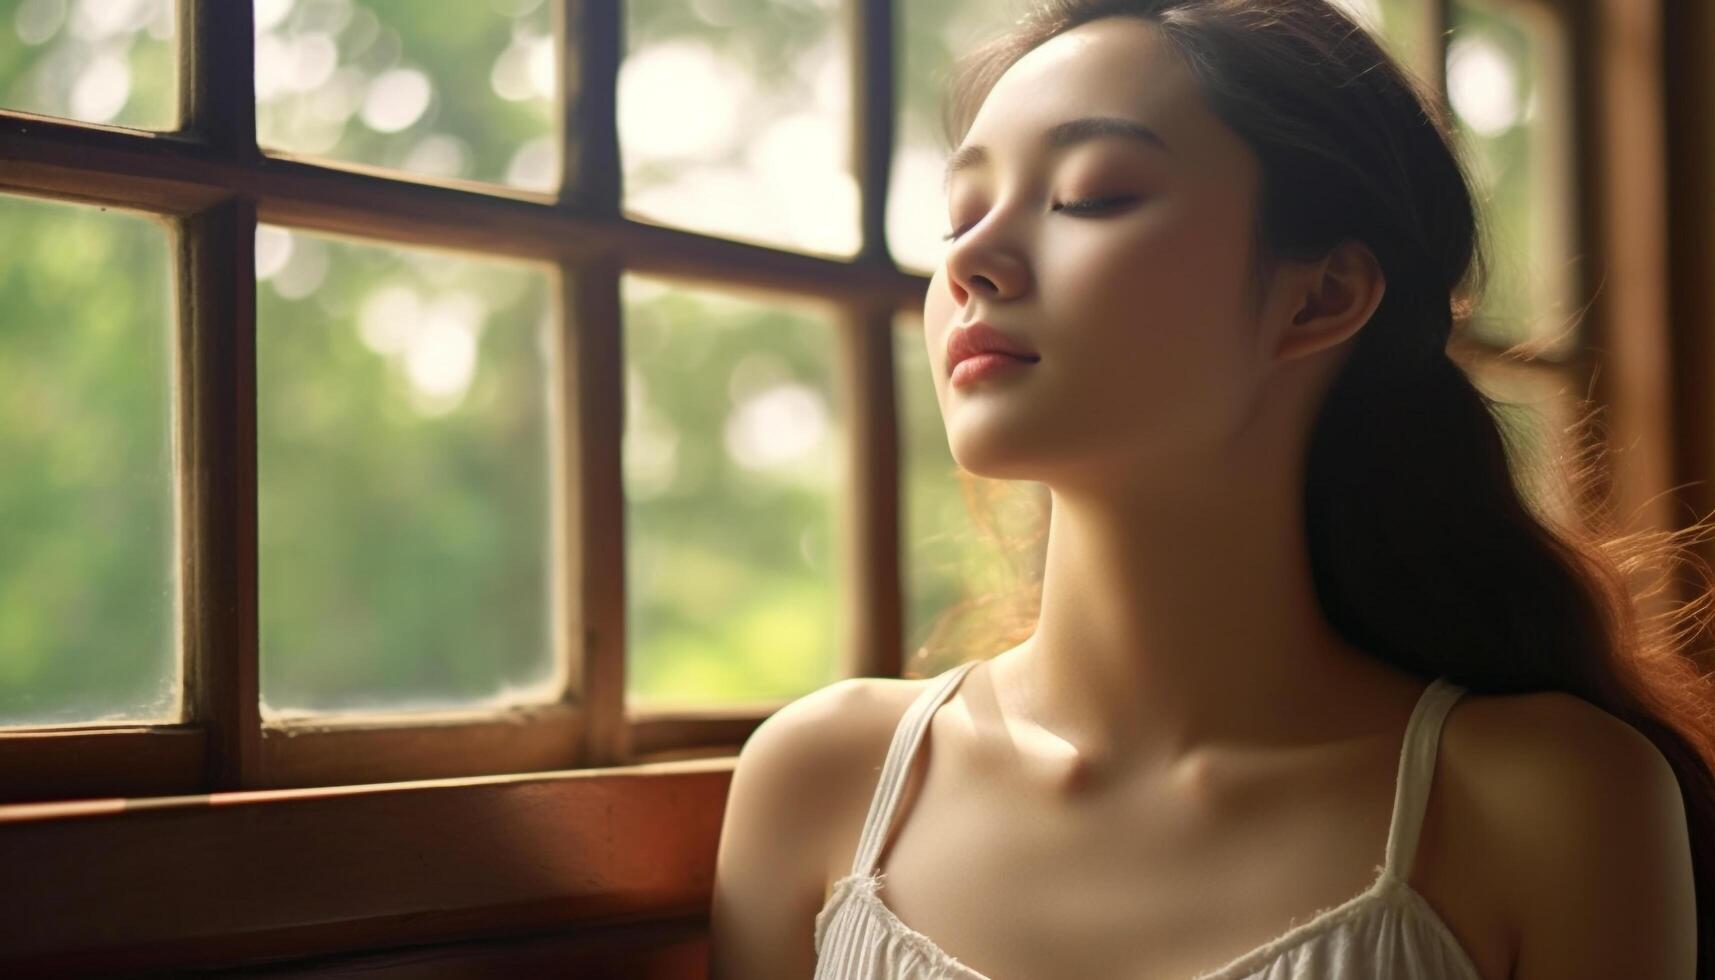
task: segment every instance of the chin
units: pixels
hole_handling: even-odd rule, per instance
[[[1039,454],[1027,450],[1021,439],[1010,439],[998,434],[986,434],[981,438],[949,439],[949,446],[954,460],[961,469],[976,477],[999,480],[1040,480],[1044,467],[1044,461]]]

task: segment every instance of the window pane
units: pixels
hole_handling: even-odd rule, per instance
[[[845,478],[845,414],[835,397],[835,326],[818,315],[665,285],[652,279],[625,277],[626,425],[623,448],[627,502],[628,692],[634,706],[640,701],[692,703],[795,697],[835,680],[840,557],[833,505]]]
[[[260,656],[263,715],[469,707],[554,699],[559,669],[551,649],[548,403],[551,330],[550,273],[533,266],[346,241],[263,225],[257,234]]]
[[[91,122],[146,129],[167,130],[177,127],[176,66],[177,15],[174,0],[0,0],[0,107]]]
[[[1038,588],[1045,558],[1047,489],[1041,482],[983,479],[962,471],[952,457],[936,394],[920,318],[899,317],[895,331],[896,384],[902,464],[904,589],[907,609],[905,674],[929,677],[968,659],[993,655],[1021,641],[1032,631],[1039,606]]]
[[[149,220],[115,211],[0,195],[0,309],[0,429],[0,641],[0,725],[55,725],[97,721],[176,722],[180,717],[171,387],[173,350],[169,254],[164,229]]]
[[[557,187],[561,165],[556,122],[557,51],[549,0],[499,0],[434,4],[431,14],[420,0],[255,0],[257,124],[259,144],[268,148],[446,178],[469,178],[547,192]]]
[[[841,257],[853,255],[859,247],[858,190],[850,165],[850,65],[841,0],[706,0],[631,0],[627,5],[627,53],[618,78],[618,125],[624,164],[625,210],[643,219],[729,237]]]
[[[1558,25],[1546,14],[1521,5],[1462,2],[1453,3],[1453,31],[1447,57],[1448,94],[1490,230],[1494,266],[1488,292],[1475,317],[1463,327],[1479,339],[1502,347],[1527,342],[1536,353],[1555,357],[1569,353],[1576,340],[1571,309],[1571,184],[1566,169],[1571,153],[1566,127],[1566,79]]]

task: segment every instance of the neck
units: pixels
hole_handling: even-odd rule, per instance
[[[1232,456],[1217,466],[1154,465],[1150,482],[1109,478],[1072,489],[1066,480],[1053,485],[1040,619],[1027,641],[995,658],[991,666],[1007,720],[1053,738],[1064,760],[1067,785],[1083,785],[1100,772],[1173,769],[1213,748],[1277,744],[1377,730],[1395,723],[1389,706],[1375,705],[1378,685],[1392,684],[1403,694],[1421,683],[1343,641],[1324,617],[1314,591],[1301,501],[1303,478],[1293,440],[1276,433],[1272,448]]]

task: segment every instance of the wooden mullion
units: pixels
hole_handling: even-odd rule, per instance
[[[623,189],[617,122],[617,77],[623,54],[623,4],[610,0],[553,0],[559,49],[560,139],[563,174],[560,202],[589,215],[619,216]]]
[[[254,161],[258,154],[256,144],[253,4],[246,0],[179,0],[180,58],[179,110],[181,130],[225,158]]]
[[[849,420],[848,477],[842,486],[846,551],[843,615],[844,642],[842,676],[899,676],[902,670],[903,604],[901,583],[899,442],[893,358],[893,305],[864,303],[847,306],[842,315],[842,384]],[[852,100],[851,143],[860,204],[860,262],[893,265],[886,236],[886,212],[895,133],[894,0],[847,0]],[[913,307],[921,307],[921,290],[913,298]]]
[[[904,629],[901,577],[901,546],[899,441],[893,363],[893,312],[885,307],[856,307],[844,313],[841,333],[844,340],[842,385],[849,417],[848,478],[842,503],[845,513],[846,581],[844,615],[847,640],[842,671],[847,676],[901,676]]]
[[[1715,9],[1707,3],[1669,3],[1663,8],[1664,86],[1668,156],[1668,198],[1675,203],[1669,214],[1669,272],[1673,333],[1673,412],[1676,430],[1673,482],[1689,516],[1703,516],[1715,511],[1715,402],[1715,387],[1710,382],[1715,366],[1715,230],[1715,191],[1710,182],[1715,170],[1715,123],[1708,110],[1708,93],[1715,92],[1715,64],[1708,59],[1709,45],[1715,42]],[[1707,622],[1685,643],[1707,664],[1714,664],[1715,639]],[[1715,543],[1706,540],[1689,544],[1703,561],[1715,568]],[[1693,600],[1705,585],[1692,579],[1679,583],[1682,600]]]
[[[861,242],[858,260],[891,263],[886,234],[886,213],[892,157],[894,152],[895,96],[893,0],[846,0],[851,23],[852,99],[852,163],[859,189]]]
[[[258,699],[257,530],[254,209],[247,200],[236,198],[181,220],[177,226],[179,342],[176,413],[179,485],[181,630],[188,720],[205,725],[208,735],[205,774],[209,788],[234,789],[254,784],[260,775],[261,739]]]
[[[563,264],[560,274],[560,319],[553,359],[557,378],[554,411],[558,414],[554,496],[563,516],[555,548],[562,553],[559,595],[563,658],[570,670],[568,697],[579,705],[583,718],[582,766],[610,766],[630,759],[630,732],[625,715],[626,661],[625,505],[621,457],[624,417],[623,356],[619,259],[610,256]]]
[[[177,214],[191,213],[234,194],[254,198],[260,220],[317,231],[409,245],[463,250],[504,257],[551,259],[617,254],[627,269],[714,288],[789,295],[825,301],[889,302],[901,310],[919,309],[927,278],[872,261],[842,261],[641,222],[584,214],[543,196],[480,185],[385,176],[357,168],[270,156],[264,165],[237,165],[183,139],[122,132],[0,112],[0,189]]]
[[[553,346],[552,537],[555,562],[554,653],[567,670],[566,699],[578,707],[581,725],[576,746],[580,766],[606,766],[629,760],[632,734],[625,715],[626,657],[625,519],[620,447],[623,434],[624,398],[619,278],[622,266],[600,235],[589,238],[599,249],[562,259],[556,308],[559,314]],[[620,224],[623,187],[617,124],[617,77],[623,54],[623,4],[609,0],[553,0],[558,54],[562,177],[556,209],[580,219]]]
[[[256,410],[254,247],[256,216],[253,201],[235,195],[176,221],[179,339],[176,414],[179,482],[181,641],[186,715],[206,733],[202,775],[208,788],[235,789],[255,784],[261,773],[261,735],[258,702]],[[257,160],[254,85],[253,4],[221,0],[180,0],[179,108],[181,133],[201,145],[213,158],[251,166]]]
[[[1589,346],[1603,353],[1595,398],[1609,412],[1611,443],[1616,451],[1613,500],[1622,530],[1667,529],[1675,524],[1676,499],[1671,495],[1673,424],[1665,383],[1673,376],[1668,333],[1666,136],[1663,115],[1661,0],[1589,0],[1587,15],[1576,22],[1584,34],[1578,42],[1580,73],[1595,83],[1580,106],[1581,158],[1587,161],[1587,193],[1593,212],[1581,226],[1593,229],[1584,251],[1595,258],[1597,279],[1583,295],[1590,297]],[[1667,598],[1665,593],[1652,598],[1646,616]]]

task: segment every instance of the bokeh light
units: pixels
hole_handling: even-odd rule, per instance
[[[850,62],[841,5],[830,0],[754,0],[744,3],[708,0],[687,5],[680,0],[635,0],[627,5],[627,53],[618,78],[618,124],[626,188],[625,210],[636,217],[707,233],[837,257],[854,255],[859,245],[857,184],[851,168],[851,119]]]
[[[0,107],[88,122],[167,131],[177,126],[177,7],[174,0],[0,0]]]
[[[174,334],[169,244],[165,227],[138,214],[0,195],[0,302],[7,311],[0,334],[0,454],[8,474],[0,482],[0,726],[49,726],[96,722],[177,723],[181,713],[172,391]]]
[[[835,680],[841,620],[836,506],[846,482],[844,410],[835,399],[836,330],[826,315],[677,286],[635,274],[622,280],[626,330],[624,473],[627,506],[628,698],[633,706],[794,697]]]
[[[553,328],[550,275],[533,265],[349,241],[263,224],[256,238],[261,689],[264,717],[492,706],[554,699],[563,666],[553,657],[548,473],[549,333]]]
[[[413,0],[255,0],[257,125],[259,143],[268,149],[394,169],[427,177],[488,181],[541,192],[554,191],[561,173],[557,113],[558,58],[549,5],[543,0],[514,0],[435,5],[431,14]]]

